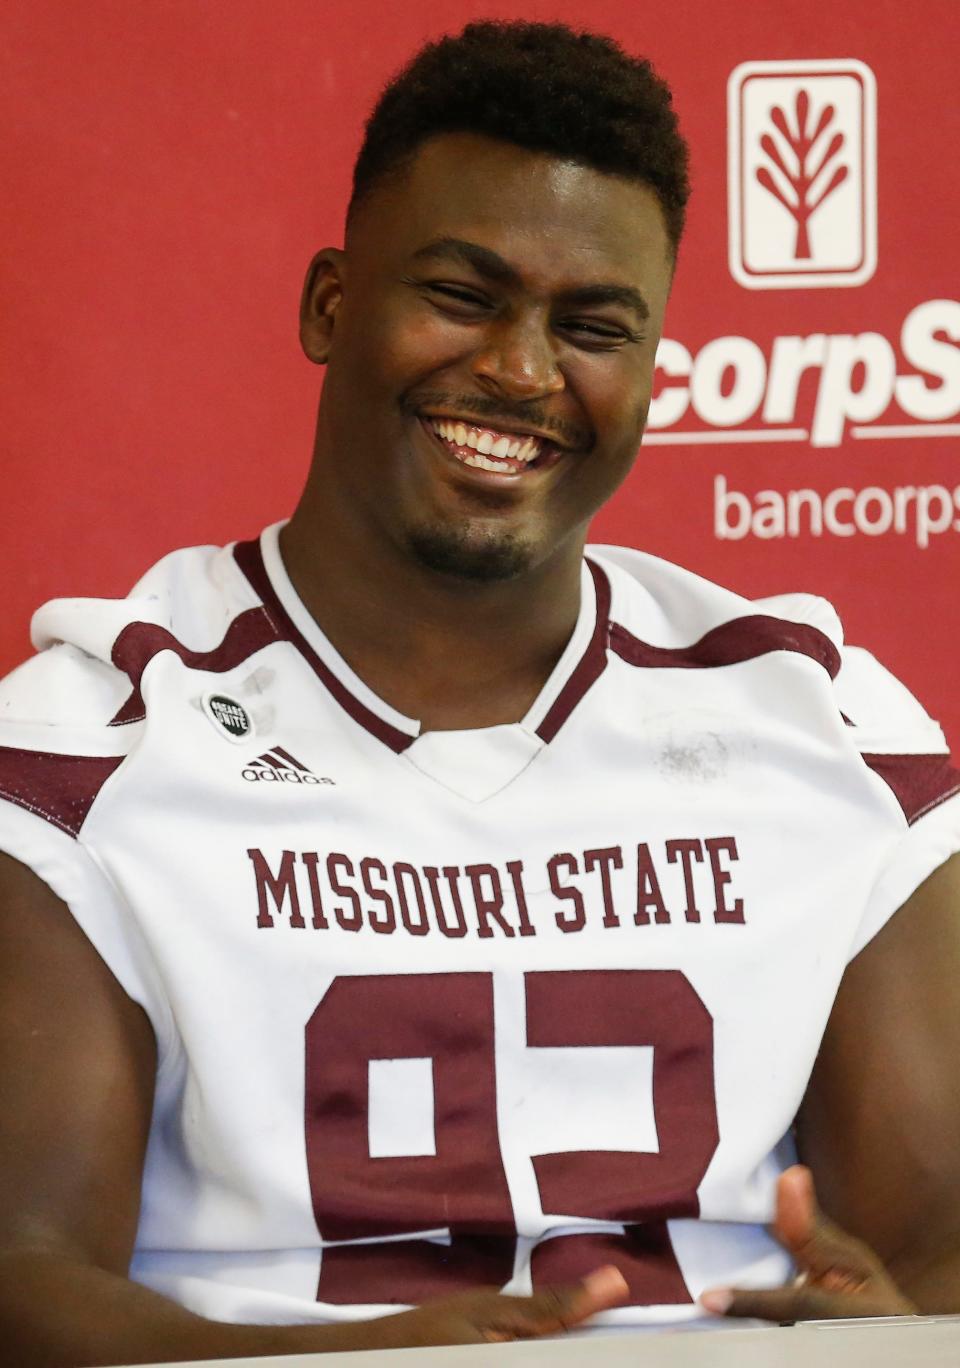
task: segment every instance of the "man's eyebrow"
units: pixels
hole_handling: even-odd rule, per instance
[[[478,244],[452,237],[442,237],[428,243],[413,254],[414,261],[429,258],[453,260],[471,266],[478,274],[505,284],[519,284],[519,273],[495,252]]]
[[[502,284],[515,285],[520,283],[520,273],[498,254],[490,249],[469,241],[447,236],[433,240],[413,253],[413,260],[433,259],[454,261],[470,266],[480,275]],[[631,286],[613,283],[598,283],[576,287],[561,293],[560,298],[565,304],[585,306],[611,304],[620,305],[634,311],[643,322],[651,316],[649,307],[641,292]]]
[[[561,296],[565,303],[584,306],[610,304],[618,304],[634,311],[644,322],[650,317],[650,309],[642,294],[634,287],[612,283],[589,285],[563,292]]]

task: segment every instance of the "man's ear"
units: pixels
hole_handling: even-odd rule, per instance
[[[343,297],[345,277],[345,254],[341,249],[325,248],[316,254],[309,266],[303,288],[300,313],[300,339],[303,350],[308,359],[317,364],[325,364],[329,356],[337,311]]]

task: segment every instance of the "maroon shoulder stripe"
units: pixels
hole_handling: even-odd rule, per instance
[[[735,619],[710,630],[690,646],[671,648],[652,645],[637,638],[619,624],[611,624],[610,643],[616,654],[633,666],[648,668],[678,668],[685,669],[712,668],[741,663],[775,651],[788,651],[808,656],[826,669],[831,678],[835,678],[840,668],[840,654],[830,638],[815,627],[765,615],[752,615]]]
[[[549,743],[580,701],[606,668],[608,639],[610,630],[609,617],[611,601],[611,591],[608,577],[598,565],[588,559],[587,563],[594,582],[596,601],[596,621],[593,633],[585,651],[535,733],[545,742]]]
[[[234,549],[234,557],[239,567],[261,600],[280,637],[296,647],[337,702],[352,719],[397,753],[401,753],[411,745],[414,738],[379,717],[351,693],[322,660],[296,626],[277,596],[266,570],[258,540],[237,543]]]
[[[949,798],[960,793],[960,771],[953,767],[948,754],[887,754],[863,753],[863,761],[890,787],[910,825]]]
[[[191,650],[165,629],[155,624],[136,622],[128,624],[118,636],[112,650],[112,660],[115,666],[128,675],[133,686],[131,694],[108,725],[114,726],[142,720],[145,714],[140,684],[146,666],[158,653],[168,650],[173,652],[190,668],[219,673],[232,669],[260,649],[277,639],[277,632],[263,606],[244,610],[231,621],[221,643],[205,653]]]
[[[73,837],[77,837],[94,801],[105,783],[121,764],[124,757],[95,757],[67,755],[0,746],[0,796],[48,821]]]

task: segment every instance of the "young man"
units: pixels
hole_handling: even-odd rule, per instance
[[[958,889],[960,802],[939,729],[866,654],[842,650],[833,611],[805,595],[755,604],[637,551],[583,548],[590,518],[628,472],[640,443],[686,197],[685,153],[663,84],[607,40],[550,26],[478,24],[423,51],[381,98],[358,161],[345,247],[315,257],[302,300],[302,345],[327,370],[309,482],[291,521],[251,544],[175,552],[122,602],[54,602],[33,623],[40,654],[3,686],[0,776],[2,1050],[0,1315],[9,1363],[92,1364],[515,1338],[577,1325],[650,1326],[722,1313],[780,1319],[958,1309]],[[828,1210],[851,1235],[820,1218],[793,1136]]]

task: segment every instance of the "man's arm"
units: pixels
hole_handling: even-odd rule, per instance
[[[799,1118],[798,1137],[802,1159],[812,1168],[822,1208],[845,1229],[868,1243],[921,1312],[960,1312],[960,912],[960,854],[933,873],[846,969]]]
[[[247,1326],[208,1321],[126,1278],[136,1234],[145,1149],[150,1124],[156,1063],[156,1043],[146,1014],[124,992],[63,905],[27,868],[0,854],[0,1365],[4,1368],[90,1368],[97,1365],[486,1341],[554,1333],[622,1300],[626,1287],[616,1270],[605,1268],[575,1287],[518,1299],[484,1291],[449,1298],[410,1312],[360,1323],[318,1326]]]
[[[729,1315],[785,1320],[921,1312],[939,1314],[960,1312],[960,983],[960,855],[956,855],[930,877],[845,970],[798,1120],[799,1151],[815,1180],[816,1198],[808,1175],[793,1169],[781,1178],[774,1232],[795,1258],[801,1278],[794,1286],[766,1291],[714,1289],[701,1299],[709,1309]]]

